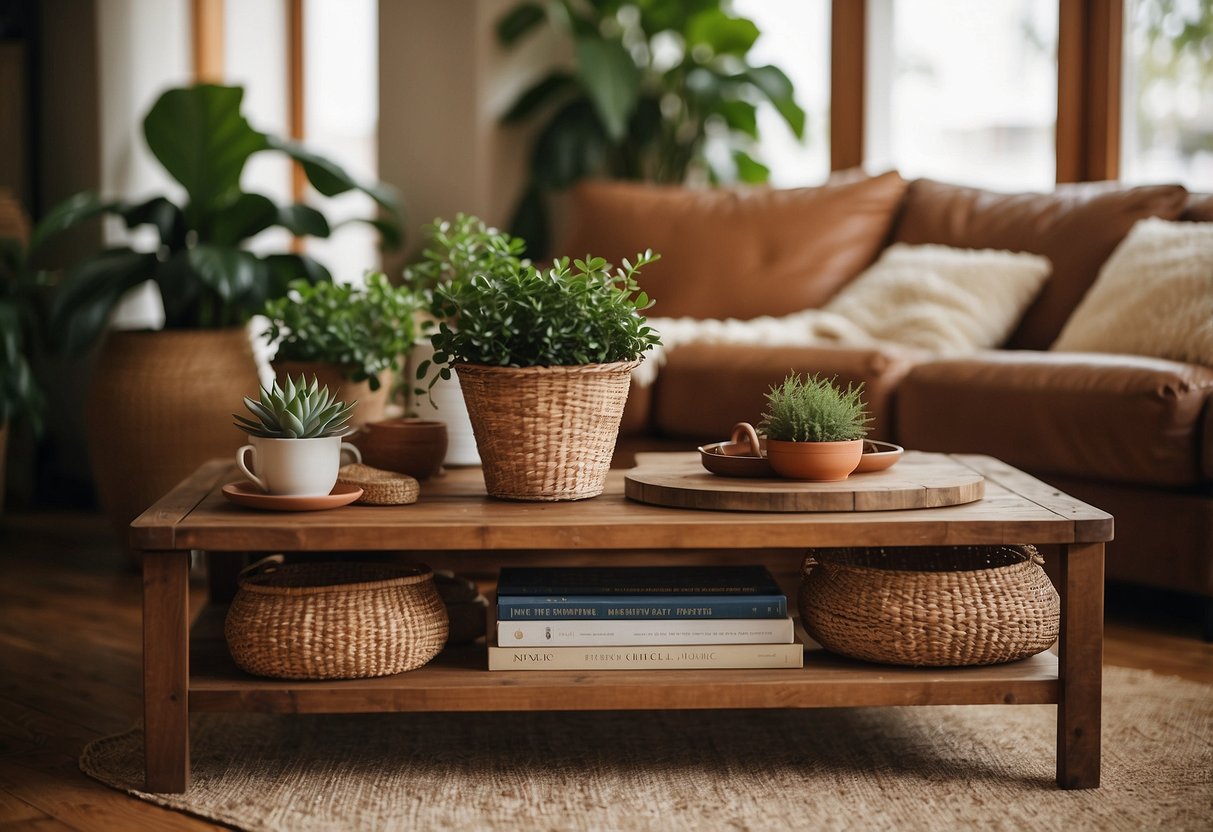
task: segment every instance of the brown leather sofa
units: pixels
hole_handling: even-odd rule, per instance
[[[1116,539],[1107,549],[1108,578],[1213,597],[1213,367],[1125,355],[1050,352],[1049,347],[1115,247],[1140,218],[1213,221],[1213,198],[1189,196],[1181,186],[1126,187],[1111,183],[1062,186],[1050,194],[1002,194],[888,174],[871,178],[849,176],[811,190],[700,191],[621,183],[587,182],[575,189],[566,252],[619,259],[649,246],[664,256],[645,273],[641,284],[658,301],[653,316],[736,317],[783,314],[821,304],[867,266],[892,242],[1030,251],[1050,258],[1054,272],[1003,348],[951,359],[893,345],[876,348],[748,346],[692,343],[671,349],[654,385],[632,389],[616,462],[625,466],[636,449],[685,448],[726,438],[733,422],[758,419],[766,390],[790,370],[835,375],[843,383],[863,381],[875,418],[873,436],[925,451],[989,453],[1115,515]]]

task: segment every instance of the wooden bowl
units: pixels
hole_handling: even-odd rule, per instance
[[[715,443],[699,447],[701,462],[705,469],[716,475],[731,477],[768,478],[777,476],[765,456],[765,439],[760,439],[752,426],[743,422],[734,426],[731,441]]]
[[[382,470],[404,474],[423,480],[439,472],[446,456],[448,441],[446,423],[439,421],[400,418],[367,423],[348,440],[359,448],[365,464]]]

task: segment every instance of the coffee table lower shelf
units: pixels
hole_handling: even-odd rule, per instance
[[[775,708],[982,704],[1056,704],[1059,693],[1057,657],[1049,651],[1019,662],[985,667],[937,669],[897,668],[845,659],[819,649],[809,649],[803,669],[749,670],[538,671],[488,672],[484,646],[449,648],[427,666],[408,673],[372,679],[336,681],[287,681],[256,678],[240,671],[231,660],[222,636],[223,608],[207,608],[200,617],[191,637],[190,711],[244,711],[302,713],[349,713],[415,711],[516,711]]]

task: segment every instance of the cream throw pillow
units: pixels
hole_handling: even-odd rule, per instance
[[[1038,255],[986,249],[960,249],[939,245],[898,244],[891,245],[873,265],[842,289],[822,309],[846,317],[873,338],[948,353],[963,353],[1000,346],[1007,338],[1052,271],[1049,259]]]
[[[1213,223],[1173,222],[1152,218],[1139,221],[1101,268],[1098,278],[1071,315],[1051,350],[1106,352],[1149,356],[1213,366]]]

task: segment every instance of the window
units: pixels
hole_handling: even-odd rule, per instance
[[[1122,100],[1121,179],[1132,182],[1180,182],[1192,190],[1213,191],[1213,4],[1199,0],[1126,0]]]
[[[979,3],[950,0],[869,0],[868,15],[865,167],[873,171],[895,168],[908,178],[924,177],[1005,190],[1051,189],[1055,180],[1058,0],[991,0]]]

